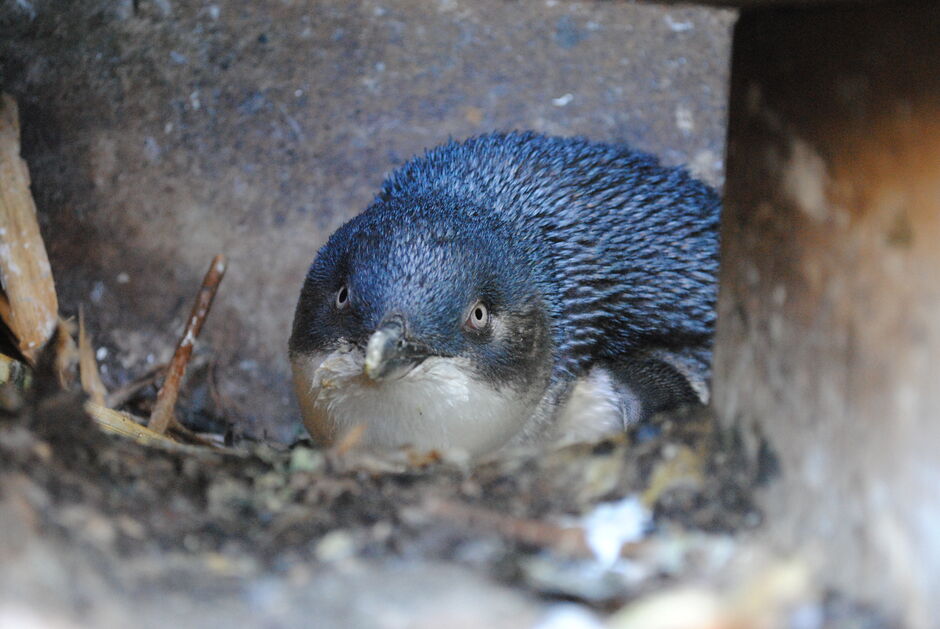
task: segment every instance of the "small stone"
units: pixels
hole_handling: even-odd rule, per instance
[[[316,557],[321,561],[328,563],[333,563],[354,557],[357,550],[357,545],[351,534],[347,531],[343,530],[335,530],[326,534],[317,544],[315,550]]]
[[[318,470],[322,467],[324,460],[323,454],[319,451],[303,447],[295,447],[291,453],[289,464],[289,470],[291,473],[300,472],[313,472]]]

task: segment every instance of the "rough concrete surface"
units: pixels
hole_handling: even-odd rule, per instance
[[[414,153],[448,139],[499,129],[522,129],[630,143],[674,163],[687,163],[710,183],[721,184],[731,11],[607,2],[387,1],[346,2],[125,0],[72,2],[17,0],[0,8],[0,85],[18,99],[22,113],[24,151],[64,310],[74,313],[82,303],[99,345],[107,348],[105,383],[116,386],[170,353],[201,276],[215,252],[230,256],[229,271],[204,333],[205,345],[219,365],[218,382],[243,431],[288,440],[299,430],[288,382],[285,349],[290,319],[306,267],[328,234],[369,202],[385,174]]]
[[[722,262],[715,358],[715,408],[720,416],[769,441],[783,473],[764,498],[770,536],[788,548],[811,548],[829,581],[905,615],[906,628],[937,628],[940,611],[940,502],[936,493],[940,478],[940,390],[936,387],[940,360],[940,177],[940,82],[935,61],[940,54],[940,6],[935,3],[904,7],[845,7],[809,12],[770,10],[744,13],[736,27],[725,205],[722,228]]]

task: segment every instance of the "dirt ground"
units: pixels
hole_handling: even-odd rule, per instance
[[[774,475],[772,460],[752,468],[742,463],[733,435],[718,431],[705,411],[664,416],[621,437],[544,452],[514,452],[472,466],[443,454],[395,453],[379,457],[352,449],[320,451],[303,442],[286,449],[246,441],[221,453],[196,448],[170,452],[99,433],[81,411],[81,397],[73,393],[33,393],[23,402],[6,388],[0,442],[0,626],[79,627],[165,626],[470,627],[687,627],[888,628],[892,626],[865,606],[849,602],[812,581],[810,561],[779,557],[754,540],[762,521],[752,502],[753,488]]]

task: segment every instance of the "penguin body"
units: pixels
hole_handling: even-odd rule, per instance
[[[592,438],[684,404],[707,402],[718,260],[719,199],[715,192],[680,169],[660,166],[656,159],[623,146],[521,133],[486,135],[443,145],[407,162],[388,178],[372,204],[331,236],[310,267],[297,307],[289,348],[295,384],[306,426],[318,440],[330,444],[355,425],[365,425],[364,440],[370,446],[464,449],[476,456],[518,442]]]

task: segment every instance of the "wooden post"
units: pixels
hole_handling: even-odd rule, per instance
[[[715,360],[715,406],[722,418],[741,427],[752,444],[764,437],[779,458],[781,474],[764,495],[771,535],[788,547],[813,553],[828,578],[855,595],[868,596],[905,615],[908,627],[932,627],[940,616],[940,6],[840,7],[744,10],[734,36],[725,211],[722,224],[722,269]]]

